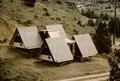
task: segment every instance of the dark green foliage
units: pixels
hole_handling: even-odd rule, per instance
[[[58,17],[57,16],[56,20],[60,21],[62,20]]]
[[[82,25],[80,20],[76,23],[80,26]]]
[[[109,31],[111,34],[115,34],[117,36],[115,37],[120,37],[120,19],[118,18],[117,17],[115,21],[112,17],[111,20],[110,20],[108,25]]]
[[[11,67],[12,69],[12,60],[10,59],[1,59],[0,57],[0,81],[13,81],[11,80],[15,79],[12,75],[10,69]]]
[[[114,29],[115,25],[114,20],[115,19],[111,18],[108,25],[109,32],[112,34],[114,34]]]
[[[38,76],[38,74],[29,72],[28,68],[24,68],[26,69],[25,70],[21,68],[23,68],[25,67],[20,68],[20,66],[18,62],[16,62],[16,60],[12,58],[0,58],[0,81],[37,81],[40,79],[36,76]]]
[[[100,19],[108,21],[109,20],[109,16],[106,12],[105,14],[101,13],[99,17]]]
[[[36,15],[35,13],[34,18],[37,19],[38,17],[37,13]]]
[[[73,29],[74,34],[78,35],[79,33],[79,31],[75,29]]]
[[[42,15],[46,16],[50,16],[49,12],[46,12]]]
[[[47,8],[43,8],[43,10],[46,12],[42,15],[46,16],[50,16],[50,15]]]
[[[103,20],[107,20],[108,22],[109,18],[109,15],[107,14],[105,14]]]
[[[43,8],[43,10],[47,12],[47,8]]]
[[[60,6],[62,3],[62,2],[58,0],[58,1],[55,2],[58,3]]]
[[[27,21],[23,23],[27,26],[29,26],[33,24],[32,20],[27,20]]]
[[[41,0],[44,2],[48,2],[48,0]]]
[[[98,50],[99,54],[105,53],[109,53],[111,50],[111,41],[109,33],[105,22],[104,23],[100,22],[96,30],[96,32],[94,36],[93,37],[97,50]]]
[[[81,13],[81,15],[85,15],[86,13],[82,8]]]
[[[93,10],[88,9],[85,13],[83,9],[82,8],[81,14],[89,18],[98,18],[98,17]]]
[[[36,0],[23,0],[25,1],[25,5],[29,7],[34,7]]]
[[[7,39],[5,37],[4,39],[0,39],[0,43],[6,43],[7,41]]]
[[[116,50],[114,55],[108,60],[111,67],[110,73],[110,77],[109,80],[112,81],[120,81],[120,56],[117,55],[120,55],[120,50]]]
[[[88,21],[88,25],[93,26],[95,26],[96,25],[94,21],[92,20],[94,19],[89,19]]]
[[[96,25],[100,25],[98,24],[103,20],[99,18],[97,19],[96,20]]]

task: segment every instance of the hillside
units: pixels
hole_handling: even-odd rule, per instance
[[[45,25],[50,24],[63,24],[66,31],[69,36],[70,36],[76,33],[84,33],[93,31],[93,29],[92,28],[87,26],[82,27],[77,23],[80,21],[88,23],[87,22],[88,18],[85,17],[80,15],[78,11],[70,4],[65,2],[66,1],[60,0],[37,0],[34,6],[35,7],[29,7],[25,5],[23,0],[3,0],[2,6],[0,8],[0,26],[1,24],[0,31],[0,38],[5,38],[5,37],[9,39],[13,33],[13,32],[16,27],[20,27],[20,25],[35,25],[37,26],[39,30],[44,29],[45,29]]]
[[[45,29],[45,25],[52,24],[63,24],[68,37],[72,37],[73,34],[78,34],[85,33],[90,32],[88,33],[93,33],[94,29],[91,27],[87,26],[87,24],[88,18],[85,17],[81,15],[80,14],[71,4],[67,3],[63,0],[39,0],[35,3],[34,7],[29,7],[24,4],[24,0],[0,0],[2,3],[0,6],[0,81],[52,81],[56,80],[57,81],[62,79],[80,76],[105,72],[108,72],[110,68],[106,59],[104,59],[100,56],[90,57],[93,59],[92,60],[85,62],[82,63],[78,62],[72,62],[72,63],[61,66],[56,65],[45,61],[41,61],[40,59],[31,57],[30,54],[20,50],[21,49],[16,49],[10,48],[5,44],[8,44],[13,34],[16,27],[19,27],[27,25],[35,25],[37,26],[39,30]],[[5,39],[7,39],[7,43],[2,43],[1,41]],[[79,22],[84,23],[86,23],[84,25],[80,25]]]

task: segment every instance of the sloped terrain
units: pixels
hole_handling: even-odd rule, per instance
[[[9,80],[12,81],[20,81],[18,80],[14,80],[18,77],[16,76],[20,77],[20,80],[23,81],[57,81],[59,80],[68,78],[81,76],[86,75],[95,74],[100,73],[109,72],[110,68],[108,63],[106,59],[103,59],[103,58],[99,56],[95,57],[91,57],[93,58],[89,61],[80,63],[81,62],[73,62],[69,64],[63,65],[59,66],[61,65],[56,65],[52,63],[44,61],[39,60],[34,58],[31,58],[29,54],[24,52],[17,49],[6,49],[5,47],[1,47],[0,52],[0,58],[4,59],[5,58],[10,59],[10,62],[8,59],[7,63],[8,62],[7,64],[9,65],[4,65],[9,72],[10,69],[10,75],[6,75],[7,78],[11,77],[15,79],[13,80]],[[1,62],[0,65],[1,67]]]
[[[79,25],[79,21],[86,22],[86,24],[88,19],[85,17],[80,15],[78,11],[74,8],[75,7],[70,5],[72,4],[67,3],[63,0],[37,0],[34,6],[35,7],[29,7],[24,4],[24,0],[3,0],[3,1],[2,5],[0,9],[1,13],[0,14],[7,16],[7,18],[0,16],[1,22],[0,20],[1,30],[3,30],[4,31],[0,31],[1,35],[7,37],[11,37],[12,33],[15,30],[13,29],[19,26],[16,26],[20,24],[23,25],[34,25],[38,26],[38,29],[45,29],[45,25],[50,24],[63,24],[66,31],[69,36],[70,36],[77,33],[77,34],[81,33],[92,32],[93,30],[93,28],[86,26],[82,27]],[[10,34],[9,35],[9,36],[6,35]],[[12,26],[11,24],[12,22]]]
[[[45,29],[45,25],[50,24],[63,24],[66,32],[69,37],[72,37],[73,34],[78,34],[90,32],[90,33],[94,31],[94,29],[93,28],[86,25],[84,26],[82,26],[78,23],[81,21],[87,24],[88,18],[85,17],[80,15],[79,13],[71,4],[67,3],[63,0],[37,0],[34,7],[29,7],[24,4],[24,0],[2,0],[3,2],[1,7],[0,5],[0,40],[4,39],[8,39],[8,44],[10,40],[12,35],[13,35],[15,28],[18,27],[26,25],[35,25],[37,26],[39,30],[44,29]],[[50,81],[67,78],[84,75],[92,73],[104,72],[109,70],[109,68],[108,64],[106,60],[100,57],[96,58],[94,57],[92,61],[83,63],[73,63],[62,66],[57,66],[51,63],[45,62],[43,62],[37,59],[30,57],[30,56],[27,52],[27,54],[22,51],[15,49],[14,50],[7,47],[1,46],[1,41],[0,44],[0,59],[4,60],[7,59],[13,60],[9,62],[9,60],[8,60],[4,62],[9,64],[2,66],[10,72],[10,74],[6,75],[6,78],[11,78],[15,80],[8,80],[11,81]],[[92,66],[89,68],[87,67]],[[16,79],[20,78],[19,79],[19,80]]]

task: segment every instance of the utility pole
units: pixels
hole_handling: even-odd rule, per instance
[[[116,13],[117,5],[117,0],[115,0],[114,5],[115,10],[114,11],[114,28],[113,41],[113,46],[115,43],[116,34],[116,30],[117,26],[116,28],[117,24],[116,21],[117,11]]]

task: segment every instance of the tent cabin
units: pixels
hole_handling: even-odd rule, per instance
[[[65,41],[69,46],[73,54],[74,54],[74,47],[75,41],[73,40],[68,39],[66,33],[65,32],[62,24],[54,24],[52,25],[46,25],[46,30],[42,30],[40,31],[39,32],[44,42],[45,40],[43,39],[48,38],[64,38]]]
[[[46,25],[46,29],[48,30],[48,34],[50,38],[62,37],[66,39],[64,40],[69,44],[76,42],[75,41],[68,39],[66,34],[64,30],[64,28],[62,24],[55,24],[53,25]],[[49,32],[49,30],[50,30],[50,31]]]
[[[73,54],[74,54],[74,47],[75,41],[67,38],[67,36],[64,30],[64,28],[62,24],[56,24],[52,25],[46,25],[46,29],[48,30],[48,34],[50,38],[56,38],[60,37],[64,38],[64,39],[69,46]]]
[[[51,32],[55,33],[56,31],[60,31],[59,32],[60,37],[67,38],[67,36],[65,32],[62,24],[55,24],[51,25],[46,25],[46,29],[48,30],[52,30],[47,32],[49,33],[53,33]]]
[[[40,55],[40,57],[39,58],[43,60],[50,61],[51,62],[60,63],[73,60],[73,56],[69,48],[67,43],[65,42],[64,38],[49,38],[45,39],[46,41],[47,49],[49,49],[49,53],[48,54],[44,54]]]
[[[26,49],[32,49],[41,48],[41,47],[43,43],[43,42],[40,35],[39,34],[38,30],[36,26],[30,26],[28,27],[24,27],[16,28],[16,29],[10,42],[9,45],[14,47]]]
[[[81,54],[82,57],[87,57],[96,55],[98,53],[94,44],[89,34],[85,34],[81,35],[74,35],[74,38],[76,42],[76,44],[78,48],[75,49],[77,50],[78,49],[80,54],[79,55]]]

